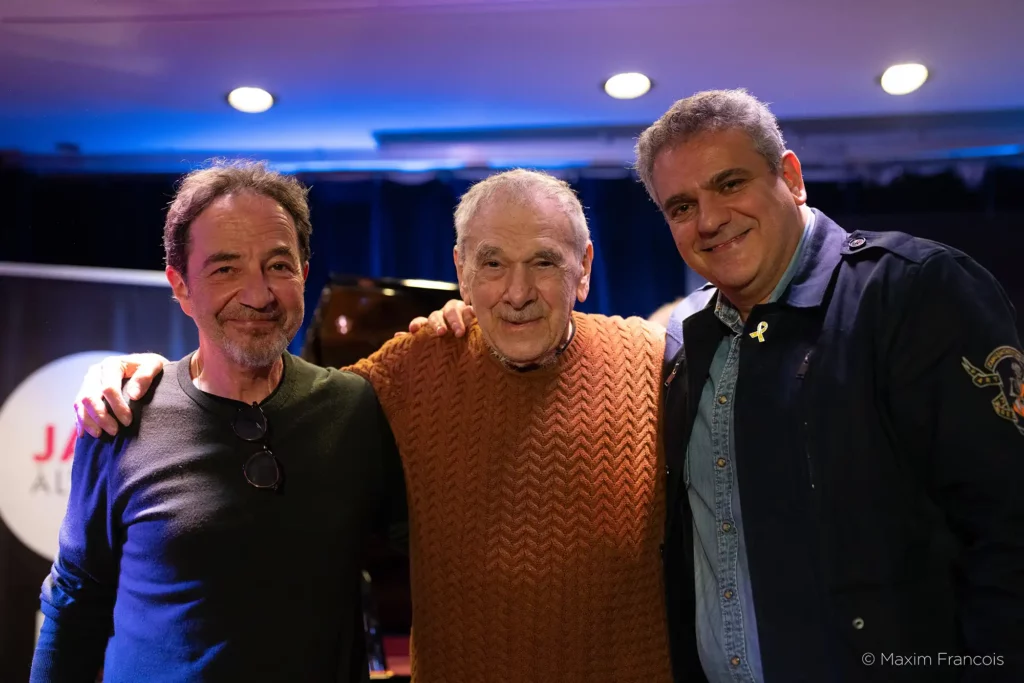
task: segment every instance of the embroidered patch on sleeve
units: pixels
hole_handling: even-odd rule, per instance
[[[999,392],[992,401],[993,408],[997,415],[1014,423],[1019,431],[1024,435],[1024,353],[1010,346],[1000,346],[993,350],[984,361],[984,369],[974,366],[966,357],[962,357],[962,366],[971,378],[976,387],[996,386]]]

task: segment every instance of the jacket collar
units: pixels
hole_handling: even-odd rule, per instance
[[[849,237],[848,233],[818,209],[812,209],[815,215],[814,229],[809,236],[795,274],[786,291],[779,300],[793,307],[806,308],[820,306],[823,300],[834,270],[841,260],[841,250],[845,247]]]

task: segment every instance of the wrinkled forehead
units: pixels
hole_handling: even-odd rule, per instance
[[[246,243],[269,241],[297,242],[297,231],[291,215],[274,199],[248,192],[220,196],[193,220],[190,230],[193,241],[200,241],[210,244],[229,242]]]
[[[489,199],[486,204],[481,205],[475,214],[467,223],[464,237],[466,247],[471,254],[481,250],[492,250],[496,248],[509,255],[526,253],[544,249],[572,250],[575,243],[573,225],[566,211],[557,199],[545,197],[532,197],[525,200],[499,196]]]

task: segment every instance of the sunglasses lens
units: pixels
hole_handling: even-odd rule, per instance
[[[257,441],[263,438],[267,431],[267,424],[266,419],[261,410],[253,406],[247,406],[239,409],[233,422],[233,427],[235,432],[238,437],[246,441]]]
[[[262,450],[249,458],[244,467],[244,473],[248,482],[256,488],[276,488],[279,482],[280,473],[276,458],[267,450]]]

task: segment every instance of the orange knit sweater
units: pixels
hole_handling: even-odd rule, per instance
[[[656,429],[664,336],[642,320],[574,314],[577,330],[573,340],[554,366],[524,373],[507,370],[489,352],[475,324],[464,339],[430,337],[423,332],[394,339],[352,369],[371,380],[390,422],[404,463],[410,512],[410,552],[413,610],[413,676],[416,683],[656,682],[671,681],[664,608],[662,570],[658,548],[663,529],[665,497]]]

